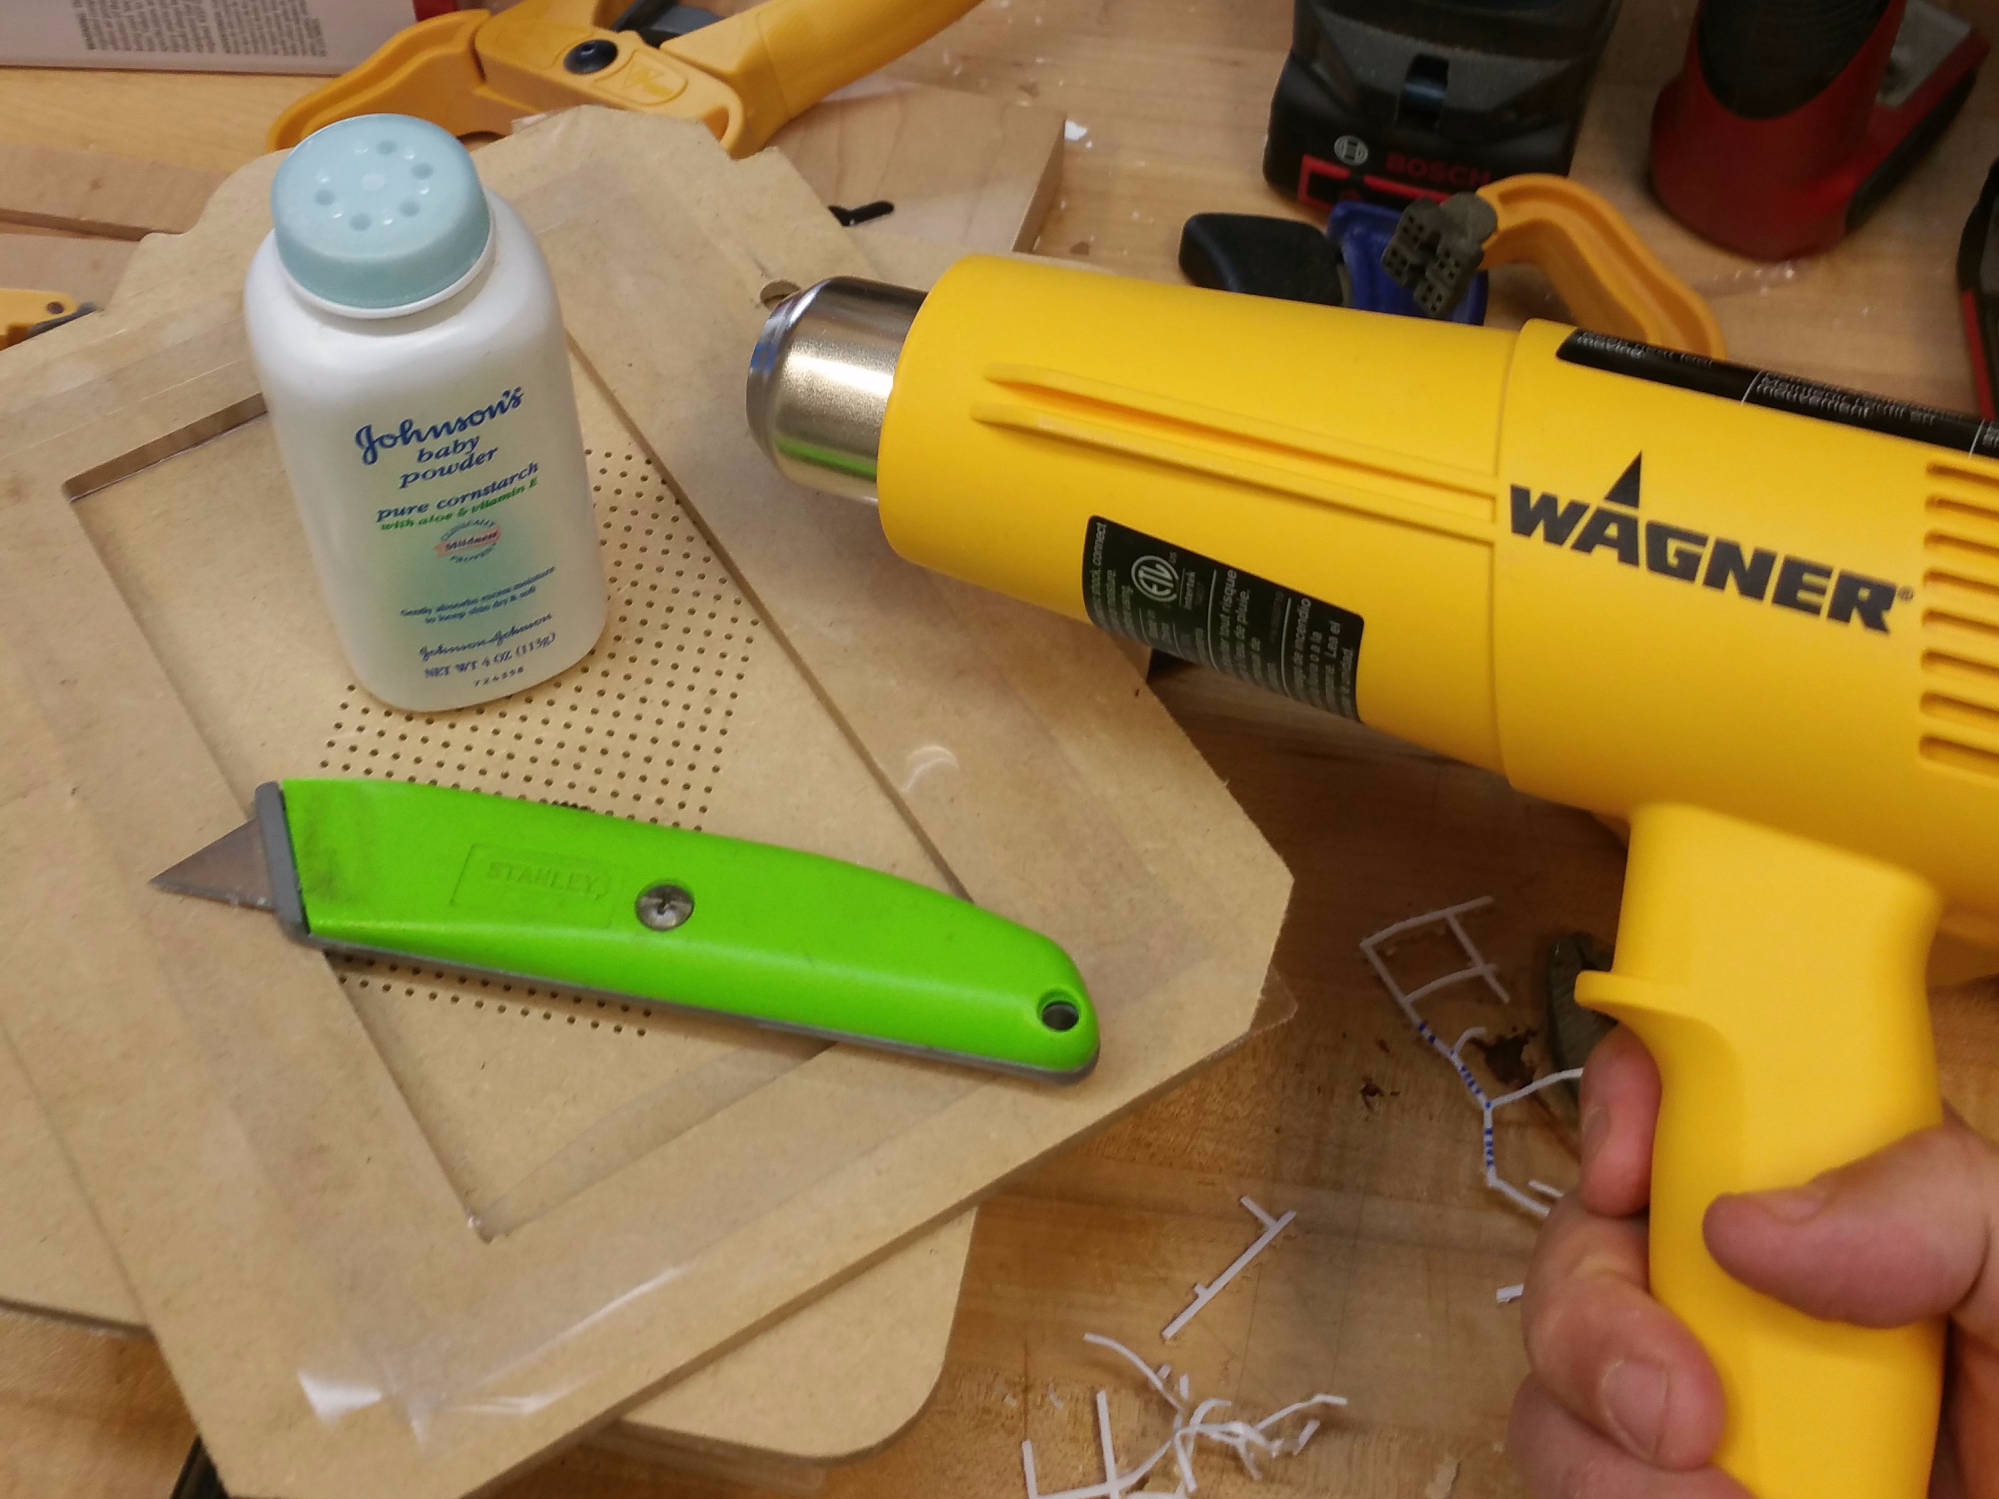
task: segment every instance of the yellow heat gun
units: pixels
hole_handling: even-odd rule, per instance
[[[1718,1365],[1731,1412],[1721,1464],[1764,1499],[1914,1499],[1925,1491],[1938,1418],[1942,1327],[1869,1330],[1817,1321],[1745,1289],[1707,1255],[1700,1220],[1716,1194],[1796,1183],[1940,1119],[1924,960],[1945,910],[1974,923],[1999,917],[1999,431],[1974,419],[1541,322],[1511,332],[1285,303],[1011,260],[968,258],[927,295],[847,279],[821,283],[779,308],[758,344],[749,383],[750,424],[779,467],[811,487],[876,498],[887,539],[907,560],[1082,619],[1503,774],[1520,790],[1630,821],[1630,860],[1613,972],[1583,978],[1578,997],[1632,1026],[1656,1055],[1666,1084],[1653,1173],[1653,1289],[1692,1326]]]

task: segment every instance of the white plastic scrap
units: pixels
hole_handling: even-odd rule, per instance
[[[1495,1295],[1496,1304],[1503,1306],[1519,1300],[1523,1297],[1525,1288],[1524,1283],[1517,1283],[1497,1288]]]
[[[1449,1047],[1419,1014],[1416,1004],[1441,989],[1472,979],[1482,980],[1503,1003],[1512,1002],[1491,963],[1485,959],[1462,926],[1459,917],[1492,905],[1492,897],[1484,897],[1396,922],[1363,939],[1359,948],[1404,1014],[1424,1041],[1450,1064],[1481,1109],[1484,1177],[1487,1186],[1535,1216],[1546,1217],[1550,1210],[1547,1204],[1502,1178],[1496,1164],[1494,1116],[1497,1109],[1530,1096],[1550,1086],[1580,1078],[1580,1068],[1552,1073],[1498,1097],[1489,1096],[1460,1056],[1467,1041],[1487,1035],[1483,1027],[1470,1027]],[[1406,993],[1398,984],[1378,948],[1392,939],[1437,923],[1447,928],[1466,956],[1467,965]],[[1560,1198],[1562,1191],[1534,1180],[1529,1187],[1549,1198]]]
[[[1320,1418],[1310,1417],[1289,1435],[1276,1434],[1280,1428],[1306,1412],[1346,1406],[1345,1398],[1320,1393],[1286,1406],[1254,1423],[1218,1416],[1231,1402],[1213,1396],[1194,1403],[1186,1373],[1172,1386],[1170,1364],[1155,1369],[1132,1350],[1109,1337],[1086,1333],[1085,1341],[1111,1351],[1129,1362],[1173,1411],[1172,1433],[1151,1454],[1128,1470],[1119,1466],[1111,1434],[1108,1395],[1100,1389],[1095,1398],[1100,1455],[1105,1477],[1099,1482],[1069,1489],[1045,1492],[1038,1485],[1031,1440],[1022,1441],[1022,1464],[1028,1499],[1124,1499],[1128,1495],[1155,1495],[1170,1499],[1189,1499],[1199,1490],[1192,1457],[1202,1439],[1229,1448],[1252,1480],[1261,1480],[1260,1458],[1267,1460],[1293,1455],[1302,1450],[1321,1427]],[[1171,1490],[1140,1488],[1170,1453],[1179,1479]]]
[[[1194,1286],[1194,1300],[1170,1321],[1161,1332],[1162,1340],[1170,1340],[1253,1260],[1295,1217],[1295,1211],[1287,1211],[1281,1217],[1273,1218],[1246,1196],[1239,1199],[1240,1203],[1262,1225],[1262,1232],[1256,1240],[1212,1282]]]

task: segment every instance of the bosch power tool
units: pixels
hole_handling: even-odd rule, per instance
[[[1296,0],[1293,42],[1273,99],[1263,172],[1275,188],[1323,207],[1354,195],[1399,206],[1414,198],[1442,196],[1520,172],[1566,173],[1593,71],[1616,16],[1617,0]]]

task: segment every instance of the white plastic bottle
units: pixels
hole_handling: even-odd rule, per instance
[[[509,205],[481,187],[464,147],[440,127],[402,115],[371,115],[338,122],[305,139],[279,168],[271,193],[274,229],[256,253],[245,286],[249,343],[313,557],[344,650],[361,685],[388,704],[417,711],[447,710],[505,696],[558,674],[590,651],[606,621],[606,589],[559,309],[540,249]]]

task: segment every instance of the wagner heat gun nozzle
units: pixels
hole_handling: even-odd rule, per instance
[[[905,337],[925,297],[908,288],[841,276],[823,281],[784,300],[771,315],[753,349],[745,408],[752,433],[778,469],[796,482],[828,493],[873,500],[878,447],[895,370]]]

